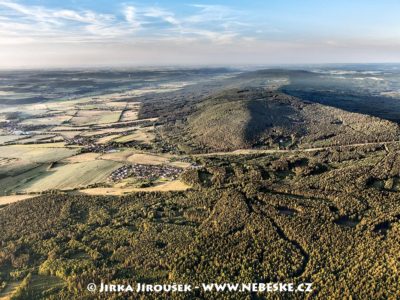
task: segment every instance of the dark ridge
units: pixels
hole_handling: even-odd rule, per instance
[[[389,98],[390,97],[363,95],[350,93],[342,93],[326,91],[301,90],[295,87],[289,85],[281,88],[281,91],[289,95],[297,97],[301,99],[334,107],[345,110],[350,112],[366,114],[384,119],[398,123],[400,123],[400,104],[399,99]]]

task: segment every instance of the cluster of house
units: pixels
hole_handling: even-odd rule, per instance
[[[94,144],[94,141],[91,139],[90,138],[77,136],[73,138],[67,139],[67,145],[73,145],[88,146]]]
[[[0,123],[0,127],[2,128],[11,135],[30,135],[30,132],[22,129],[21,128],[18,123],[12,120],[6,120],[1,122]]]
[[[180,168],[164,165],[151,165],[135,164],[130,165],[125,165],[119,168],[113,172],[110,176],[110,180],[115,182],[132,176],[137,178],[144,179],[155,179],[159,178],[170,179],[175,179],[184,171]]]
[[[113,146],[114,145],[96,144],[93,139],[86,137],[81,137],[77,136],[79,137],[71,138],[66,140],[66,145],[76,145],[83,146],[83,147],[81,151],[84,152],[105,153],[119,152],[117,151],[120,151]]]
[[[24,136],[28,136],[31,135],[31,132],[22,130],[13,130],[8,132],[12,135]]]
[[[114,149],[116,148],[112,145],[97,144],[93,143],[86,146],[80,151],[84,152],[88,152],[101,153],[113,153],[121,151],[118,149]]]

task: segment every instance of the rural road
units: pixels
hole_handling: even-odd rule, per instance
[[[340,148],[351,147],[357,147],[371,145],[386,145],[391,144],[400,143],[400,141],[390,141],[386,142],[378,142],[358,143],[354,144],[342,145],[323,147],[299,149],[288,150],[276,149],[242,149],[236,150],[229,152],[216,152],[201,154],[197,154],[192,156],[201,157],[214,156],[237,155],[260,154],[288,153],[305,152],[321,151],[326,150],[332,149],[340,147]]]

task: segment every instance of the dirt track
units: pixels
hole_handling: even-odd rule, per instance
[[[381,142],[361,143],[345,145],[332,146],[324,147],[311,148],[287,150],[281,149],[242,149],[236,150],[229,152],[216,152],[201,154],[193,155],[198,157],[207,156],[213,156],[236,155],[262,154],[285,153],[307,152],[320,151],[338,148],[357,147],[365,146],[370,145],[384,145],[400,143],[400,141],[389,141],[387,142]]]

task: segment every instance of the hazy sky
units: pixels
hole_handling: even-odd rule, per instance
[[[268,64],[346,62],[400,62],[400,0],[301,0],[196,1],[164,0],[157,1],[67,0],[62,1],[48,0],[0,0],[0,68],[21,67],[62,67],[119,65],[123,66],[146,65],[173,65],[184,64],[197,65]]]

